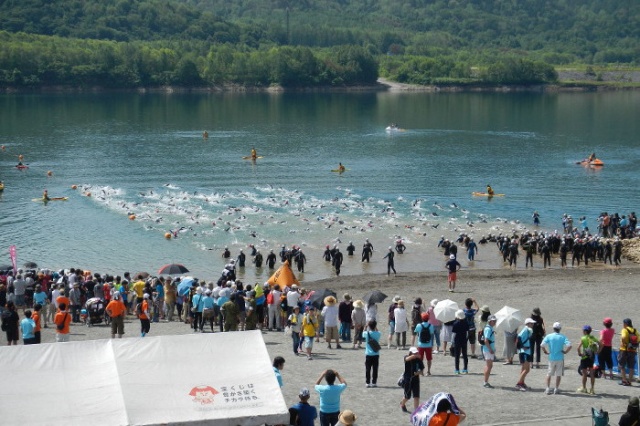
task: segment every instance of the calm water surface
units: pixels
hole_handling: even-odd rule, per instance
[[[97,271],[154,270],[166,262],[184,262],[196,275],[215,279],[223,265],[220,249],[228,245],[234,254],[252,242],[265,253],[284,245],[302,244],[309,259],[305,280],[331,276],[331,269],[319,259],[325,245],[340,241],[343,251],[350,239],[359,247],[368,236],[381,254],[372,265],[348,262],[343,273],[384,272],[381,252],[399,236],[405,239],[409,250],[399,263],[405,271],[443,268],[433,249],[433,239],[494,226],[506,231],[531,221],[532,211],[539,210],[545,229],[558,229],[562,213],[587,216],[593,229],[599,211],[627,213],[638,209],[640,156],[640,92],[600,93],[520,94],[404,94],[382,93],[357,94],[83,95],[25,95],[0,97],[0,143],[7,147],[0,155],[0,177],[7,187],[0,197],[0,238],[2,246],[17,245],[20,263],[31,260],[53,268],[79,266]],[[585,168],[574,163],[594,151],[607,164],[601,169]],[[471,198],[471,191],[483,191],[487,182],[506,198]],[[52,196],[70,196],[68,202],[35,203],[45,187]],[[248,280],[267,278],[268,272],[249,267],[242,275]],[[254,163],[243,159],[254,146],[263,158]],[[396,121],[405,131],[390,135],[383,128]],[[17,154],[23,154],[29,170],[16,171]],[[341,175],[331,172],[341,161],[349,170]],[[477,267],[497,266],[488,256]],[[164,234],[172,229],[179,237],[165,241]],[[209,139],[200,137],[206,128]]]

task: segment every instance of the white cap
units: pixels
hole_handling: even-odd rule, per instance
[[[455,255],[453,254],[451,254],[450,257],[450,259],[453,259],[451,260],[455,259]]]
[[[531,318],[526,318],[524,322],[526,326],[526,324],[534,324],[537,322]]]
[[[553,329],[558,329],[558,330],[562,328],[562,326],[560,322],[554,322],[553,325]]]

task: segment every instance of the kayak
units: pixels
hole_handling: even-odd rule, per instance
[[[0,191],[3,191],[4,189],[4,184],[2,183],[0,183]]]
[[[472,195],[475,196],[479,196],[490,197],[497,196],[501,197],[506,195],[504,194],[500,194],[496,193],[492,194],[489,194],[485,192],[472,192]]]
[[[578,164],[586,166],[594,166],[598,167],[600,166],[604,166],[604,162],[603,161],[599,159],[595,159],[591,161],[590,161],[586,159],[575,163]]]
[[[35,198],[31,200],[34,202],[46,202],[44,203],[51,201],[67,201],[68,199],[68,197],[51,197],[47,200],[41,197],[42,198]]]
[[[264,158],[263,156],[258,156],[254,158],[255,157],[249,156],[243,156],[242,159],[247,160],[252,160]]]
[[[28,169],[29,167],[25,165],[16,165],[15,167],[18,169],[22,170],[24,169]]]
[[[347,170],[346,168],[342,170],[338,169],[332,169],[331,172],[342,173],[348,170],[348,168]]]
[[[387,133],[404,132],[407,130],[393,126],[389,126],[385,129]]]

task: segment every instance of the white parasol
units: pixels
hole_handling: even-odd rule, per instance
[[[512,332],[524,323],[524,317],[521,311],[517,309],[507,306],[505,306],[495,313],[497,320],[495,328],[498,330]]]
[[[458,304],[450,299],[444,299],[446,300],[439,301],[434,308],[434,313],[437,319],[443,322],[449,322],[455,320],[455,314],[459,309]]]

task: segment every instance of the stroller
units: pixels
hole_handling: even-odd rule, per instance
[[[84,312],[82,316],[86,325],[90,327],[95,324],[100,324],[104,322],[107,326],[110,322],[110,318],[105,311],[105,303],[102,299],[93,297],[87,300],[85,305],[86,315]]]

